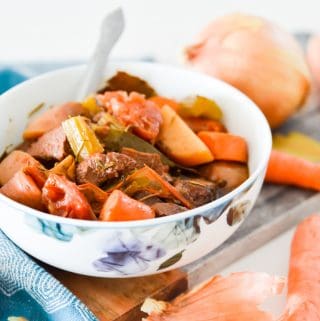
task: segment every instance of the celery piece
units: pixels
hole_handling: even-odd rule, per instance
[[[94,132],[90,127],[83,116],[76,116],[68,119],[63,122],[62,126],[72,150],[77,160],[81,161],[86,158],[95,153],[101,153],[105,150],[100,143]]]

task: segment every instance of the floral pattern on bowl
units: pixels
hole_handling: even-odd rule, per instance
[[[250,190],[250,186],[232,201],[227,201],[216,207],[208,211],[201,214],[178,221],[145,228],[125,229],[117,230],[107,234],[99,240],[100,255],[92,261],[92,266],[96,271],[109,275],[118,275],[129,276],[144,272],[149,269],[152,265],[156,264],[158,271],[168,268],[178,263],[182,258],[189,245],[197,241],[201,234],[201,226],[209,226],[218,220],[222,214],[227,213],[228,224],[231,225],[236,224],[235,220],[230,224],[230,219],[234,218],[229,215],[236,213],[235,209],[238,203],[246,203],[249,201],[243,201]],[[98,233],[99,229],[92,229],[83,228],[71,225],[62,224],[51,221],[30,216],[25,216],[25,220],[29,227],[48,237],[61,242],[71,242],[76,235],[93,234]]]
[[[158,226],[150,228],[133,230],[124,230],[118,231],[108,236],[105,240],[105,244],[102,252],[102,256],[93,262],[93,265],[96,270],[102,272],[120,273],[124,275],[129,275],[143,272],[149,268],[151,262],[158,261],[162,258],[167,257],[166,259],[159,262],[158,270],[167,268],[179,262],[188,245],[196,241],[202,232],[200,226],[202,221],[206,224],[210,224],[217,220],[227,207],[230,202],[226,202],[209,213],[205,216],[199,215],[176,222],[167,224],[162,224]],[[170,254],[169,258],[166,254]]]
[[[145,240],[143,236],[137,237],[130,231],[121,231],[112,235],[110,239],[106,239],[106,243],[103,252],[104,256],[93,262],[93,265],[97,271],[108,272],[113,272],[115,271],[124,275],[134,274],[145,270],[149,267],[149,262],[163,257],[166,253],[166,249],[159,244],[153,243],[149,240]]]
[[[68,225],[64,225],[62,224],[49,221],[35,217],[26,216],[26,223],[37,231],[55,239],[58,240],[66,242],[70,242],[71,241],[76,230],[76,228],[72,226]]]

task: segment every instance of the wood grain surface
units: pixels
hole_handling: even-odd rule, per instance
[[[48,266],[45,268],[59,280],[84,303],[88,306],[91,311],[95,314],[100,321],[137,321],[142,319],[143,314],[140,310],[141,305],[147,297],[151,297],[161,300],[170,300],[186,290],[188,286],[186,273],[179,270],[174,270],[169,272],[141,278],[117,279],[97,278],[74,274],[53,268]]]

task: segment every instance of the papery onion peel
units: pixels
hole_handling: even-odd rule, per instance
[[[262,18],[243,14],[232,14],[217,19],[207,26],[199,35],[195,43],[185,49],[186,62],[197,70],[223,80],[242,91],[258,105],[267,118],[272,128],[279,126],[302,106],[308,95],[310,87],[310,77],[308,68],[301,49],[293,36],[274,24]]]
[[[269,313],[259,309],[258,305],[262,304],[267,298],[279,294],[283,291],[285,283],[285,279],[280,277],[271,276],[264,273],[249,273],[234,273],[227,277],[216,276],[188,293],[182,295],[178,297],[170,303],[148,299],[146,300],[141,309],[150,315],[144,320],[149,321],[187,321],[185,320],[202,321],[216,320],[223,321],[254,321],[272,321],[273,317]]]

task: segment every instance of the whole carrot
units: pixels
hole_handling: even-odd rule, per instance
[[[281,184],[294,185],[300,187],[312,189],[319,191],[320,189],[320,164],[314,163],[303,159],[296,156],[285,153],[279,151],[273,150],[270,157],[266,175],[265,180],[267,182]]]
[[[320,320],[320,215],[312,215],[306,219],[298,226],[291,244],[291,254],[289,270],[287,307],[285,315],[281,320],[294,321],[313,321]]]

